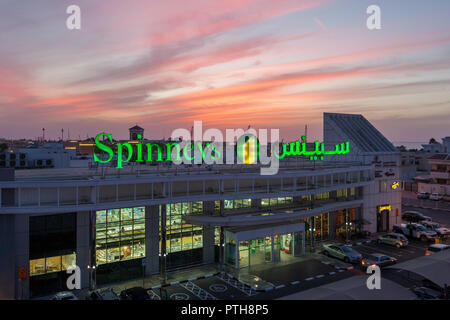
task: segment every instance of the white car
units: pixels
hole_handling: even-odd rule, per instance
[[[428,221],[423,221],[419,224],[421,224],[427,228],[427,230],[435,231],[439,236],[441,236],[445,237],[449,235],[450,235],[450,229],[443,227],[441,227],[439,223]]]
[[[54,295],[51,299],[52,300],[78,300],[78,299],[72,292],[68,291],[62,291],[64,292],[59,292]]]
[[[443,196],[437,193],[431,193],[429,197],[430,200],[433,200],[438,201],[443,199]]]

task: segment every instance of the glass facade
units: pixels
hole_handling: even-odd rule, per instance
[[[185,202],[187,203],[166,204],[166,225],[167,229],[166,236],[166,252],[168,255],[167,263],[169,268],[192,263],[201,262],[202,258],[203,238],[203,227],[189,224],[183,222],[183,216],[194,214],[199,214],[203,212],[203,206],[202,202]],[[160,253],[161,251],[161,242],[160,244]],[[160,234],[161,232],[161,224],[160,226]]]
[[[66,289],[66,282],[69,275],[65,272],[68,268],[76,264],[76,213],[59,214],[42,216],[31,216],[29,219],[29,228],[30,232],[29,239],[29,259],[30,293],[32,297],[48,294]]]
[[[227,210],[239,209],[243,208],[247,208],[251,207],[251,199],[239,199],[237,200],[224,200],[224,209]],[[220,201],[215,201],[215,207],[216,207],[220,209]]]
[[[102,210],[96,212],[96,255],[97,265],[99,265],[127,260],[136,259],[145,257],[145,207],[136,207],[130,208]]]
[[[280,197],[276,198],[265,198],[261,199],[261,206],[275,206],[280,205],[293,203],[293,197]]]

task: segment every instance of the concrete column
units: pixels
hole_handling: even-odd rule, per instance
[[[215,250],[214,227],[215,226],[204,226],[203,229],[203,263],[214,263]]]
[[[261,199],[252,199],[251,202],[251,207],[254,208],[261,208]]]
[[[145,275],[148,276],[158,273],[159,269],[159,209],[159,205],[155,205],[151,206],[145,206],[145,234],[146,232],[145,244],[146,254],[145,252],[146,260]]]
[[[15,299],[16,295],[15,290],[15,284],[17,281],[17,273],[14,261],[15,245],[14,230],[14,215],[0,215],[0,243],[3,245],[0,245],[0,300],[10,300]],[[11,242],[13,238],[14,242]]]
[[[15,214],[14,217],[14,232],[13,243],[15,259],[15,264],[14,266],[15,270],[15,274],[13,277],[15,284],[15,299],[29,299],[30,295],[29,294],[29,215],[23,214]],[[28,275],[27,280],[23,281],[18,281],[18,267],[26,267]],[[12,241],[10,239],[5,243],[9,243]]]
[[[239,241],[236,241],[236,253],[235,251],[236,259],[236,269],[239,269]]]
[[[88,266],[90,266],[90,251],[91,247],[90,242],[90,211],[83,211],[81,212],[77,212],[76,243],[76,265],[80,268],[81,274],[81,288],[89,288],[89,272]],[[94,244],[95,247],[95,241]]]
[[[219,262],[222,267],[225,263],[225,249],[224,251],[225,245],[225,234],[224,227],[220,227],[220,232],[219,257]]]
[[[214,213],[215,204],[214,201],[203,201],[203,214],[206,215],[214,215],[215,211]]]

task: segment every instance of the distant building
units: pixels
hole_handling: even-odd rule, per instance
[[[428,158],[428,161],[431,166],[431,170],[429,175],[425,175],[417,177],[416,180],[419,183],[418,190],[420,192],[438,193],[442,195],[450,195],[450,154],[435,154]]]
[[[140,127],[137,125],[135,125],[135,126],[129,129],[130,136],[130,140],[137,140],[142,140],[144,136],[144,129]],[[139,139],[138,136],[139,135],[141,135],[141,138]]]
[[[450,153],[450,136],[442,138],[442,143],[440,143],[433,139],[432,138],[428,144],[422,144],[423,149],[425,152],[432,153]]]
[[[413,182],[415,177],[419,175],[429,174],[430,170],[431,170],[431,166],[428,161],[429,153],[422,151],[401,151],[401,177],[403,182]]]
[[[446,153],[450,153],[450,136],[447,137],[443,138],[442,137],[443,142],[443,146],[444,150],[442,150]]]

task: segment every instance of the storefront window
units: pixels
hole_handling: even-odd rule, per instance
[[[199,226],[195,226],[183,223],[182,216],[197,213],[201,213],[203,209],[201,202],[194,202],[190,203],[180,203],[167,205],[166,210],[167,240],[166,245],[167,253],[173,253],[181,251],[185,251],[203,247],[203,228]]]
[[[70,267],[72,267],[76,265],[76,254],[74,253],[75,254],[65,255],[61,257],[62,266],[62,270],[66,270]]]
[[[41,259],[30,260],[30,276],[45,274],[45,258],[41,258]]]
[[[145,207],[129,208],[102,210],[96,212],[96,256],[98,265],[116,262],[123,260],[128,260],[145,257]]]
[[[30,276],[45,274],[56,272],[64,271],[71,267],[76,265],[76,254],[75,253],[67,255],[43,258],[30,260],[29,262],[30,266]]]

